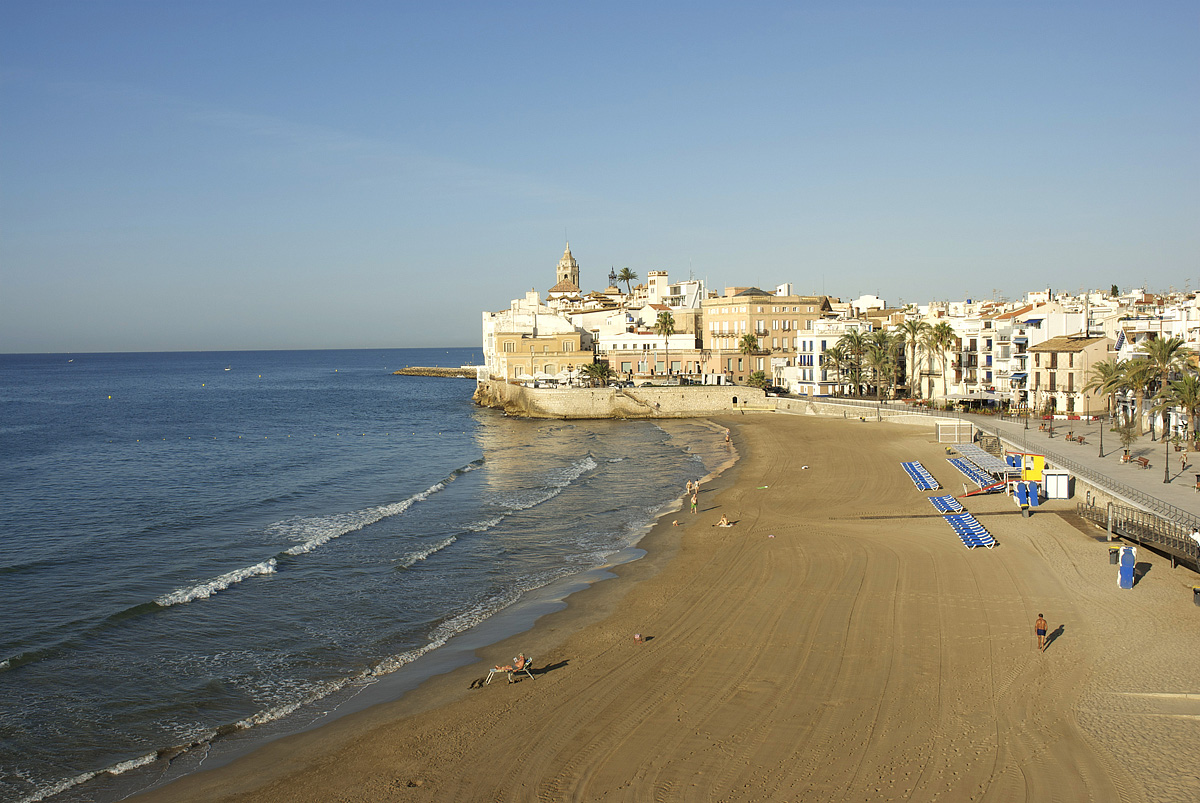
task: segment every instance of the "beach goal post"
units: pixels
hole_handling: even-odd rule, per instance
[[[938,443],[973,443],[975,427],[973,423],[964,421],[936,421]]]

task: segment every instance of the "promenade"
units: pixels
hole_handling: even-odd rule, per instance
[[[1089,480],[1088,473],[1109,479],[1106,490],[1128,500],[1131,505],[1148,509],[1170,518],[1181,519],[1184,524],[1200,523],[1200,494],[1195,489],[1200,472],[1200,455],[1190,451],[1186,468],[1181,467],[1182,452],[1176,452],[1173,445],[1152,440],[1148,431],[1130,446],[1130,458],[1145,457],[1151,465],[1144,469],[1134,463],[1122,463],[1123,448],[1117,433],[1109,431],[1110,422],[1054,421],[1053,433],[1038,429],[1045,422],[1037,418],[1026,419],[970,414],[956,414],[960,419],[972,421],[982,431],[1000,436],[1008,450],[1015,449],[1046,455],[1055,466],[1074,471]],[[1187,515],[1173,515],[1171,508],[1157,507],[1148,500],[1157,500]],[[1084,438],[1084,444],[1067,440],[1068,434]],[[1103,437],[1103,456],[1101,456],[1101,437]]]

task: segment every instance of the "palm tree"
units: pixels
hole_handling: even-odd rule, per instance
[[[1143,433],[1142,422],[1147,391],[1158,375],[1156,368],[1150,361],[1142,357],[1136,357],[1125,361],[1121,384],[1122,388],[1133,392],[1135,396],[1136,435],[1140,437]]]
[[[880,391],[881,381],[885,375],[891,378],[889,389],[897,383],[894,373],[898,368],[898,361],[896,357],[897,349],[903,346],[903,333],[894,333],[880,329],[872,332],[867,338],[869,343],[866,359],[873,372],[876,383],[876,392],[878,397]]]
[[[943,390],[944,394],[948,395],[948,386],[946,377],[947,357],[947,351],[954,346],[957,338],[952,326],[946,321],[941,321],[931,329],[935,347],[940,357],[942,368]]]
[[[1124,362],[1115,358],[1110,358],[1101,362],[1093,364],[1088,375],[1088,380],[1082,389],[1083,394],[1093,391],[1103,394],[1106,399],[1106,410],[1110,416],[1115,408],[1115,394],[1122,389]]]
[[[608,361],[590,363],[580,366],[580,373],[584,375],[592,386],[608,384],[606,383],[616,376]]]
[[[875,383],[877,399],[882,395],[882,384],[885,377],[890,374],[895,363],[892,352],[889,348],[872,343],[868,348],[865,357],[866,363],[871,370]]]
[[[1190,373],[1185,373],[1182,378],[1170,383],[1168,387],[1159,392],[1157,397],[1158,403],[1156,410],[1167,411],[1177,408],[1183,408],[1187,413],[1189,419],[1192,424],[1193,440],[1200,440],[1200,423],[1197,419],[1197,413],[1200,409],[1200,378]]]
[[[637,273],[633,271],[628,267],[624,267],[617,275],[617,280],[625,282],[627,285],[627,295],[631,294],[631,283],[639,278]]]
[[[934,393],[933,360],[939,349],[938,341],[938,337],[931,326],[923,332],[920,344],[921,350],[925,356],[928,369],[928,398],[932,400]]]
[[[838,389],[840,392],[842,374],[840,370],[845,359],[845,353],[842,348],[836,345],[825,349],[822,355],[822,367],[832,367],[837,373],[837,383]]]
[[[1138,349],[1153,367],[1158,378],[1160,392],[1168,388],[1168,382],[1170,374],[1181,369],[1193,353],[1181,337],[1164,338],[1160,337],[1143,342]],[[1169,409],[1161,409],[1164,435],[1167,432]]]
[[[663,310],[658,315],[654,327],[656,333],[664,338],[666,357],[665,363],[667,376],[670,377],[669,346],[669,337],[675,333],[675,323],[670,311]]]
[[[900,327],[899,333],[904,343],[912,350],[912,360],[906,364],[906,371],[909,375],[908,380],[909,390],[915,396],[920,397],[919,371],[917,373],[917,353],[924,336],[932,327],[928,322],[916,319],[911,319],[903,322]]]
[[[746,333],[739,339],[739,351],[743,354],[747,356],[747,363],[749,363],[749,356],[759,349],[758,337],[751,333]]]
[[[861,331],[856,329],[845,332],[836,344],[841,348],[854,388],[854,395],[861,396],[861,388],[863,361],[868,342],[865,336]]]

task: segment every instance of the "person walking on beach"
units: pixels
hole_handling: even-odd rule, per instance
[[[691,495],[693,491],[693,482],[689,479],[686,484],[686,494]]]
[[[1039,652],[1044,652],[1047,629],[1047,621],[1044,619],[1043,614],[1039,613],[1035,625],[1035,631],[1037,638]]]
[[[691,511],[694,514],[698,512],[697,503],[698,502],[697,493],[694,491],[690,499]]]

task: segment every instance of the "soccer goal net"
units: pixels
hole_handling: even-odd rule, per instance
[[[975,427],[973,423],[964,421],[936,421],[938,443],[973,443]]]

